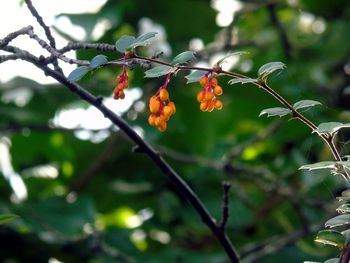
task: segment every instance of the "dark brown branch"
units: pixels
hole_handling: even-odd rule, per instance
[[[33,64],[45,72],[45,74],[52,77],[78,96],[83,100],[87,101],[89,104],[94,106],[125,133],[132,141],[142,149],[145,154],[147,154],[169,180],[170,182],[174,184],[196,211],[201,218],[204,224],[206,224],[213,234],[221,244],[231,262],[235,263],[239,263],[239,256],[231,242],[228,238],[225,232],[223,232],[215,222],[209,212],[198,197],[187,184],[172,168],[160,155],[154,148],[145,141],[119,116],[105,106],[99,98],[93,95],[75,83],[68,81],[66,77],[57,71],[53,70],[44,64],[40,59],[25,51],[17,48],[12,47],[11,50],[18,54],[23,59]]]
[[[223,182],[223,195],[222,214],[222,218],[220,224],[220,229],[224,232],[228,221],[229,215],[229,191],[231,187],[231,184],[228,182]]]
[[[276,4],[272,3],[270,4],[268,4],[267,7],[270,17],[270,19],[272,23],[275,27],[279,35],[282,46],[287,59],[288,59],[291,57],[292,53],[292,48],[290,43],[285,29],[278,19],[276,8]]]
[[[9,34],[4,38],[0,40],[0,49],[2,49],[9,44],[12,40],[16,38],[20,35],[28,34],[29,31],[34,29],[33,28],[32,26],[26,26],[28,27],[24,27],[16,31]]]

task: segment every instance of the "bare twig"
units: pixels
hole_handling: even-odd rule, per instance
[[[25,0],[25,2],[28,8],[31,13],[36,19],[40,26],[44,29],[45,33],[46,36],[49,41],[50,45],[53,49],[56,49],[56,43],[54,38],[52,35],[50,28],[45,24],[43,19],[39,14],[33,5],[31,0]],[[56,70],[62,73],[62,70],[58,64],[57,58],[51,62],[53,63],[55,70]]]
[[[229,216],[229,191],[231,187],[231,184],[228,182],[223,182],[223,195],[222,214],[222,218],[220,224],[220,228],[222,231],[226,231],[225,230]]]

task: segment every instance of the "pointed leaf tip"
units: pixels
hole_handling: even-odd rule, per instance
[[[265,64],[259,68],[258,73],[259,79],[264,80],[266,80],[267,76],[274,72],[274,71],[281,70],[287,67],[286,66],[284,63],[280,62],[272,62]]]
[[[279,107],[273,107],[275,108],[270,108],[262,110],[259,115],[259,117],[265,114],[267,114],[268,117],[275,116],[283,117],[284,116],[292,112],[288,109],[287,108]]]

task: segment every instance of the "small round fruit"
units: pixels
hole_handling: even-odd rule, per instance
[[[165,89],[161,89],[159,93],[159,96],[162,101],[167,101],[169,98],[169,94],[167,90]]]
[[[219,96],[223,94],[223,91],[221,87],[222,86],[216,85],[214,89],[215,96],[216,95],[218,95]]]

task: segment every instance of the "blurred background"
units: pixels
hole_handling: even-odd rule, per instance
[[[124,262],[162,263],[167,262],[215,263],[228,262],[223,250],[197,215],[146,155],[132,153],[133,144],[96,110],[28,63],[16,60],[0,64],[0,202],[0,214],[16,214],[20,218],[0,226],[0,262],[87,262],[91,263]],[[218,77],[223,90],[223,110],[205,114],[199,110],[196,94],[201,89],[198,83],[186,84],[184,77],[188,72],[181,72],[171,81],[167,89],[178,110],[168,123],[168,129],[164,134],[148,124],[148,100],[164,82],[164,78],[144,80],[144,70],[139,68],[129,71],[130,87],[126,91],[126,99],[116,101],[111,98],[117,75],[121,73],[121,68],[110,67],[101,69],[81,80],[80,84],[94,94],[104,96],[107,105],[126,120],[144,138],[154,146],[195,191],[216,219],[220,221],[222,204],[222,181],[232,183],[229,220],[226,232],[241,254],[244,262],[301,262],[305,260],[322,261],[338,254],[338,250],[313,243],[315,235],[329,217],[335,213],[336,198],[347,186],[345,181],[326,172],[308,172],[297,170],[303,164],[332,159],[332,155],[319,138],[300,122],[288,119],[257,117],[262,109],[281,106],[272,97],[251,85],[227,85],[229,78]],[[276,60],[287,64],[287,69],[270,77],[270,85],[290,102],[308,99],[320,101],[323,105],[308,110],[305,115],[317,123],[331,121],[350,122],[350,58],[350,2],[345,0],[334,1],[318,0],[257,0],[253,1],[221,0],[136,1],[131,0],[55,1],[33,0],[33,4],[53,31],[59,49],[69,42],[97,42],[114,44],[122,35],[139,35],[152,31],[159,32],[149,47],[138,50],[147,57],[162,51],[161,59],[169,61],[179,53],[188,50],[196,51],[198,59],[193,65],[210,66],[227,54],[236,51],[248,51],[244,56],[230,58],[223,67],[255,78],[260,65]],[[44,38],[44,34],[22,1],[7,1],[0,10],[0,37],[29,24],[35,26],[35,32]],[[49,55],[25,35],[11,43],[38,55]],[[66,53],[73,58],[90,59],[101,53],[92,49]],[[348,154],[349,132],[343,129],[337,142],[344,156]],[[59,62],[67,75],[76,67]],[[120,58],[119,53],[105,52],[109,60]]]

